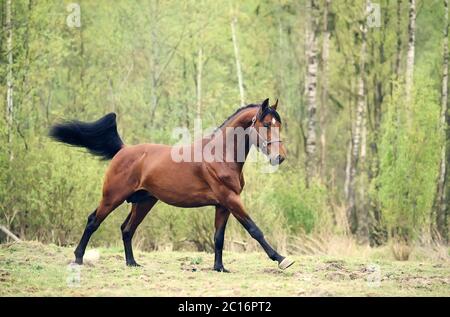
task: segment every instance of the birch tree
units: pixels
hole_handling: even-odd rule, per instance
[[[384,66],[389,60],[386,56],[386,51],[388,48],[387,41],[387,37],[390,31],[389,27],[391,20],[391,12],[387,9],[383,10],[382,25],[380,32],[371,32],[372,36],[369,42],[371,42],[372,58],[371,68],[379,67],[378,70],[373,71],[373,100],[371,110],[368,110],[368,117],[371,124],[367,125],[370,131],[370,156],[367,166],[367,174],[368,184],[370,184],[372,191],[368,198],[368,202],[371,220],[370,227],[370,241],[371,245],[382,245],[386,240],[386,234],[384,226],[382,222],[382,212],[379,199],[379,194],[380,184],[376,181],[379,175],[380,169],[379,144],[380,140],[380,132],[382,120],[382,108],[388,88],[392,92],[392,83],[388,83],[383,79],[390,75],[382,71],[392,71],[395,75],[398,67],[397,60],[392,67],[387,68]],[[398,54],[399,50],[397,45],[395,49]]]
[[[244,90],[243,77],[242,73],[240,56],[239,47],[237,36],[237,18],[235,14],[233,13],[231,21],[231,27],[232,39],[234,51],[236,67],[236,71],[237,73],[239,90],[240,98],[240,102],[241,106],[245,106],[245,94]]]
[[[309,184],[316,175],[317,171],[317,151],[316,147],[317,141],[317,120],[316,116],[317,108],[317,83],[318,61],[318,32],[319,24],[317,19],[318,3],[314,0],[308,0],[308,17],[307,34],[306,38],[307,42],[306,48],[307,62],[306,79],[305,77],[306,89],[307,121],[306,142],[305,150],[306,152],[306,183]]]
[[[321,170],[321,178],[324,179],[326,174],[326,128],[328,91],[328,64],[329,54],[330,38],[331,34],[329,26],[329,13],[331,4],[331,0],[326,0],[325,3],[323,17],[324,15],[323,22],[322,57],[321,88],[322,88],[321,95],[321,111],[320,118],[321,136],[320,134],[321,152],[320,162]]]
[[[357,233],[362,238],[366,238],[368,234],[367,229],[368,216],[366,208],[357,208],[356,203],[356,179],[358,171],[360,168],[359,164],[364,163],[366,152],[365,146],[367,129],[366,131],[366,109],[365,80],[364,76],[365,70],[367,44],[366,40],[367,32],[367,26],[364,20],[362,21],[360,27],[361,46],[358,70],[357,107],[354,120],[354,126],[352,140],[352,154],[348,194],[347,211],[347,216],[349,220],[349,225],[352,233]],[[366,12],[368,1],[367,1],[363,12]],[[359,192],[363,195],[364,188]]]
[[[408,34],[408,44],[406,66],[406,75],[405,82],[406,88],[405,86],[406,92],[406,103],[407,109],[410,109],[412,100],[412,94],[414,74],[415,47],[415,40],[416,18],[416,0],[409,0],[409,11]],[[408,111],[409,115],[410,117],[410,111]]]
[[[448,38],[449,27],[448,20],[448,0],[443,0],[444,8],[444,21],[443,44],[443,53],[442,57],[443,61],[442,68],[441,106],[441,119],[440,117],[441,133],[443,138],[440,161],[436,196],[434,204],[434,209],[436,228],[440,238],[447,242],[448,238],[447,216],[448,202],[446,195],[447,162],[447,140],[445,139],[447,130],[448,92],[448,61],[449,63]]]
[[[401,16],[402,18],[402,0],[397,0],[396,17],[397,15],[397,23],[396,28],[397,26],[396,35],[397,39],[396,44],[396,48],[395,69],[395,75],[396,80],[398,80],[400,75],[401,57],[402,49],[402,33],[403,35],[401,21],[402,21]]]
[[[201,118],[202,100],[202,82],[203,62],[203,49],[199,48],[198,52],[197,71],[197,78],[196,82],[197,94],[197,108],[196,115],[197,113],[197,118]]]
[[[7,45],[6,44],[7,54],[7,82],[6,113],[8,129],[9,157],[11,161],[14,157],[12,148],[13,134],[14,107],[13,96],[14,91],[13,74],[13,35],[12,12],[12,0],[7,0],[6,3],[6,21],[5,21]]]

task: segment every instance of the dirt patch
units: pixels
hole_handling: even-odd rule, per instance
[[[10,281],[12,280],[11,275],[8,271],[0,270],[0,282],[5,282]]]
[[[315,272],[321,272],[325,271],[324,278],[330,281],[338,281],[351,280],[366,279],[375,273],[374,269],[366,266],[363,266],[356,270],[352,270],[345,266],[345,262],[338,260],[329,260],[315,267]]]
[[[345,266],[345,262],[338,260],[328,260],[323,263],[316,266],[315,271],[339,271],[348,272],[348,270]]]
[[[325,278],[330,281],[339,281],[350,280],[350,275],[347,273],[336,271],[332,272],[328,272],[325,274]]]
[[[263,269],[263,273],[265,273],[277,275],[283,275],[284,273],[284,272],[278,269],[270,268],[265,268],[267,269]]]
[[[402,287],[403,288],[412,288],[421,289],[432,290],[434,285],[438,284],[443,285],[449,285],[450,287],[450,278],[446,278],[435,276],[428,277],[416,276],[407,276],[399,278],[397,280]]]

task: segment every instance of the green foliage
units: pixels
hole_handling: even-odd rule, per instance
[[[311,233],[313,230],[318,228],[320,217],[326,216],[326,212],[329,208],[326,204],[326,189],[318,184],[314,184],[309,188],[306,187],[303,181],[298,179],[298,176],[288,171],[284,171],[272,176],[274,179],[270,186],[271,190],[267,192],[266,203],[272,208],[277,211],[284,218],[289,229],[292,234],[297,234],[301,232]]]
[[[435,185],[438,169],[440,149],[439,145],[442,141],[438,133],[439,125],[439,100],[436,92],[432,88],[432,82],[423,77],[418,76],[415,94],[415,103],[406,106],[402,94],[403,88],[401,84],[397,86],[395,94],[388,104],[387,114],[382,129],[382,140],[380,149],[381,161],[381,172],[378,180],[380,185],[380,198],[383,208],[385,220],[391,229],[391,234],[400,236],[407,239],[415,237],[423,230],[427,230],[429,225],[429,217],[435,193]]]

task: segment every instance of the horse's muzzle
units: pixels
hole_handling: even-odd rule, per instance
[[[280,165],[285,159],[283,156],[279,155],[274,158],[270,158],[270,162],[272,166]]]

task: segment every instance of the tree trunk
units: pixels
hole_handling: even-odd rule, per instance
[[[159,62],[158,37],[158,33],[157,22],[159,10],[159,1],[151,1],[151,29],[150,33],[151,49],[151,55],[150,62],[151,66],[150,93],[151,93],[150,100],[150,125],[152,125],[155,119],[156,110],[158,105],[158,91],[157,93],[158,86]]]
[[[202,79],[203,59],[203,51],[201,47],[198,52],[197,73],[197,116],[199,119],[201,115],[202,103]]]
[[[365,240],[368,236],[368,215],[367,208],[363,205],[358,209],[356,205],[356,177],[359,169],[361,169],[359,164],[363,165],[366,153],[365,147],[366,131],[366,111],[365,80],[365,71],[366,41],[367,27],[365,23],[361,23],[361,49],[359,65],[357,103],[357,108],[355,116],[354,132],[352,139],[352,160],[349,183],[348,196],[348,207],[347,214],[350,228],[352,233],[357,233],[358,238]],[[361,187],[364,183],[360,183],[360,192],[362,196],[365,189]],[[367,5],[364,9],[366,10]]]
[[[446,135],[447,127],[448,92],[448,64],[449,60],[448,53],[448,33],[449,29],[448,20],[448,0],[444,0],[445,13],[444,17],[445,21],[443,44],[443,55],[442,78],[441,107],[441,132],[444,139],[442,145],[441,152],[441,156],[436,196],[434,204],[434,213],[436,217],[436,229],[442,241],[448,241],[448,234],[447,213],[448,203],[446,195],[447,158],[446,156],[447,152],[447,140],[445,139]]]
[[[321,101],[321,105],[320,124],[321,130],[320,141],[321,147],[320,168],[320,172],[322,180],[326,180],[326,128],[327,112],[328,108],[327,104],[328,98],[328,63],[329,53],[330,31],[328,25],[329,20],[328,18],[331,2],[331,0],[326,0],[324,10],[323,32],[322,55],[322,69],[321,80],[322,84]]]
[[[307,86],[306,87],[307,119],[306,144],[306,183],[308,186],[317,173],[317,162],[316,145],[317,141],[316,130],[317,121],[316,117],[317,105],[317,82],[318,60],[318,29],[319,25],[317,19],[318,3],[314,0],[309,0],[308,4],[309,6],[307,38],[307,64],[306,77],[305,81]]]
[[[346,160],[345,174],[344,187],[344,196],[348,206],[349,205],[350,193],[351,169],[352,171],[352,156],[353,150],[352,152],[353,140],[353,125],[354,125],[352,117],[353,117],[352,112],[354,99],[352,91],[353,91],[353,81],[351,78],[350,83],[350,88],[348,94],[348,105],[350,122],[351,122],[349,129],[349,139],[347,143]]]
[[[371,122],[371,135],[370,150],[371,156],[367,171],[368,179],[369,184],[373,184],[374,194],[369,196],[368,203],[372,222],[370,226],[370,242],[371,246],[378,246],[384,244],[386,241],[387,236],[386,231],[382,222],[381,206],[379,201],[378,194],[380,187],[377,181],[380,169],[380,160],[378,148],[379,144],[381,123],[382,111],[382,107],[385,94],[388,88],[383,79],[383,75],[374,71],[373,84],[375,88],[373,95],[373,108]],[[386,35],[389,29],[388,27],[390,19],[389,10],[384,10],[382,37],[378,49],[379,65],[384,65],[387,61],[385,51]],[[392,92],[392,82],[390,88]]]
[[[243,78],[242,74],[240,58],[239,47],[237,39],[237,17],[233,15],[231,23],[232,38],[234,49],[238,82],[240,96],[240,100],[241,106],[245,106],[245,98],[244,89]]]
[[[344,191],[345,198],[348,202],[349,197],[350,187],[350,181],[351,175],[350,177],[352,166],[352,142],[353,144],[351,137],[348,143],[347,148],[346,163],[345,172]]]
[[[409,13],[408,36],[408,46],[406,66],[406,77],[405,82],[406,88],[405,86],[406,94],[406,105],[408,112],[409,120],[410,122],[411,110],[412,94],[413,87],[414,71],[415,49],[415,37],[416,9],[415,0],[409,0]]]
[[[397,38],[396,49],[395,70],[395,75],[396,80],[399,80],[400,76],[401,59],[402,43],[402,30],[401,21],[402,13],[401,9],[402,5],[402,0],[397,0],[397,13],[396,11],[397,19],[397,33],[396,31]]]
[[[14,87],[13,68],[13,35],[12,12],[12,0],[6,0],[6,19],[5,24],[6,28],[7,48],[7,93],[6,108],[6,112],[8,131],[9,158],[12,161],[14,157],[12,146],[13,136],[14,105],[13,100]]]

